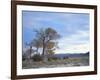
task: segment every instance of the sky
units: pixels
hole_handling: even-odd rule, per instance
[[[55,53],[81,53],[88,52],[89,50],[89,24],[90,26],[89,21],[89,14],[87,13],[76,13],[60,12],[45,12],[41,11],[43,12],[35,11],[22,11],[22,19],[23,33],[22,31],[23,37],[23,44],[30,42],[35,36],[35,33],[32,31],[35,29],[46,28],[50,28],[48,27],[52,28],[58,32],[61,36],[61,38],[57,40],[58,42],[59,49],[57,49],[56,48]],[[22,47],[25,48],[25,46]]]

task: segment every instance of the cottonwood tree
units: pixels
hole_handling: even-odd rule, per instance
[[[48,57],[46,55],[50,54],[54,54],[54,51],[57,47],[57,41],[56,41],[59,37],[60,39],[60,35],[56,32],[57,31],[51,28],[48,28],[44,29],[42,28],[38,30],[33,31],[37,34],[34,36],[38,39],[35,39],[35,43],[36,42],[40,43],[38,44],[38,48],[41,47],[42,47],[42,52],[43,60],[44,60]],[[34,40],[32,41],[34,42]]]

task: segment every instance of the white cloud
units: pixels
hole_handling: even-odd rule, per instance
[[[71,45],[65,46],[61,49],[58,49],[54,52],[59,53],[84,53],[88,51],[89,51],[89,44],[80,44],[78,45]]]
[[[62,38],[59,40],[59,44],[58,45],[60,48],[55,51],[56,53],[83,53],[89,51],[89,31],[78,31],[76,34],[74,34],[68,37],[64,37],[64,38]],[[88,39],[86,39],[87,37]],[[86,40],[85,39],[86,39]]]

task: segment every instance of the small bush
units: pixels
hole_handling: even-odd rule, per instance
[[[42,61],[42,56],[40,54],[36,54],[32,57],[33,61]]]

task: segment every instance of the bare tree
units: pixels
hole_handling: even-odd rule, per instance
[[[29,43],[26,43],[26,46],[29,46],[29,50],[28,48],[27,53],[28,53],[30,57],[29,57],[31,60],[31,56],[33,52],[36,53],[34,52],[39,53],[38,50],[41,46],[42,48],[41,40],[36,38],[34,39]]]
[[[29,47],[28,51],[27,49],[26,52],[29,56],[29,59],[31,59],[32,49],[32,44],[30,43],[25,43],[26,46],[30,46]]]

